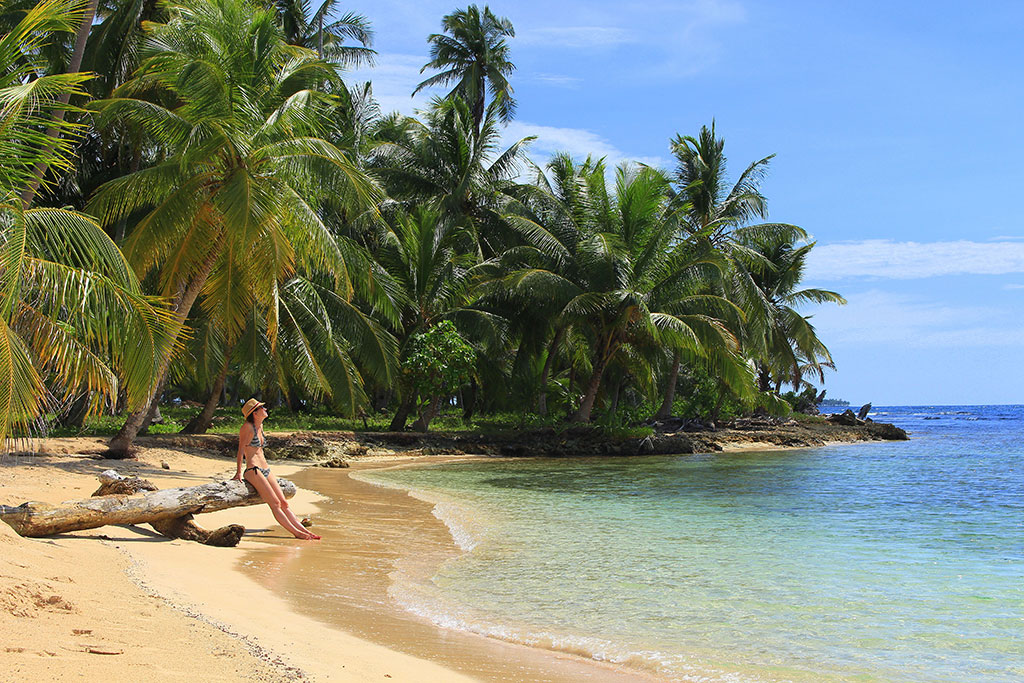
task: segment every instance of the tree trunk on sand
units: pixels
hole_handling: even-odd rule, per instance
[[[657,412],[655,413],[654,418],[658,420],[663,420],[671,417],[679,371],[681,362],[679,353],[677,351],[673,357],[673,362],[663,401]]]
[[[580,406],[570,419],[570,422],[589,422],[591,418],[591,412],[597,395],[600,388],[603,373],[608,362],[608,358],[601,358],[594,368],[582,401]]]
[[[224,364],[214,384],[209,397],[202,411],[196,416],[182,429],[180,433],[193,434],[204,434],[212,424],[212,420],[216,409],[220,402],[230,363],[230,352],[226,354]]]
[[[431,400],[427,407],[420,413],[417,419],[411,427],[413,431],[427,432],[429,428],[429,424],[439,411],[442,398],[439,396]]]
[[[141,496],[109,495],[78,501],[69,501],[56,505],[34,502],[28,502],[16,507],[0,506],[0,518],[24,537],[40,537],[80,530],[98,528],[106,525],[154,523],[169,528],[186,528],[185,517],[202,512],[212,512],[238,506],[258,505],[263,502],[252,486],[243,481],[230,480],[210,483],[188,488],[178,488],[154,491]],[[284,479],[277,479],[285,496],[291,498],[297,493],[295,485]],[[100,475],[101,481],[116,481],[123,478],[111,469]]]
[[[548,354],[542,370],[540,385],[540,391],[537,403],[537,411],[539,416],[544,417],[547,415],[547,386],[554,359],[557,354],[558,347],[564,334],[565,328],[560,328],[555,335],[548,350]]]
[[[86,44],[93,22],[98,5],[98,0],[90,0],[90,4],[86,7],[77,31],[72,55],[65,73],[70,74],[80,72]],[[47,163],[40,161],[34,169],[34,178],[24,190],[21,197],[24,208],[29,208],[36,194],[48,167]],[[64,119],[66,111],[62,106],[52,114],[53,125],[48,128],[45,135],[49,141],[42,155],[43,158],[48,157],[56,145],[57,140],[60,134],[58,126]],[[58,99],[61,105],[67,105],[70,99],[70,92],[61,95]]]
[[[132,448],[135,438],[149,415],[154,403],[162,392],[167,379],[173,354],[169,353],[161,361],[156,385],[147,403],[140,409],[130,414],[121,429],[109,443],[107,456],[113,458],[133,458]],[[175,316],[179,333],[199,293],[209,276],[218,255],[218,250],[213,250],[197,274],[174,306]]]

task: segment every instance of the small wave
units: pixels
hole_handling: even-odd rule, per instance
[[[434,505],[432,512],[434,516],[446,525],[457,547],[464,552],[471,552],[479,543],[479,539],[474,532],[464,509],[456,504],[449,502],[439,502]]]
[[[594,637],[550,633],[545,631],[523,629],[465,618],[454,614],[443,606],[445,602],[437,597],[428,597],[412,585],[396,583],[389,588],[389,595],[404,609],[445,629],[462,631],[536,648],[560,652],[669,677],[673,680],[691,683],[703,683],[713,681],[736,683],[742,681],[749,683],[760,680],[749,675],[742,675],[691,665],[682,655],[642,649],[633,650],[608,640]]]
[[[487,524],[467,507],[436,492],[396,482],[378,479],[371,476],[362,476],[358,473],[354,473],[350,476],[359,480],[376,486],[404,491],[414,498],[433,505],[432,514],[446,526],[456,546],[464,552],[469,552],[478,546],[485,534]]]

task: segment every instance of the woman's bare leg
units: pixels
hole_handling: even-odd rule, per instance
[[[283,512],[294,525],[305,530],[300,521],[291,510],[286,498],[275,476],[276,475],[270,474],[267,477],[272,489],[278,497]],[[316,539],[321,537],[306,530],[306,532]]]
[[[308,540],[312,539],[314,535],[307,531],[301,525],[293,522],[294,516],[287,514],[287,507],[282,507],[283,495],[279,498],[268,480],[258,471],[251,470],[243,474],[247,481],[254,486],[261,498],[270,507],[275,518],[282,526],[297,538]]]

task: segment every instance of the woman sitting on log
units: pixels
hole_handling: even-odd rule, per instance
[[[241,409],[245,420],[240,430],[235,481],[244,479],[256,489],[263,501],[269,505],[277,521],[297,538],[305,540],[319,540],[320,536],[307,531],[291,511],[284,495],[276,479],[271,473],[264,456],[265,436],[261,425],[268,414],[265,404],[251,397]],[[242,469],[243,455],[245,460],[246,468]]]

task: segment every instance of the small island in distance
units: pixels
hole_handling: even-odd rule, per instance
[[[846,400],[837,398],[827,398],[822,400],[819,404],[821,406],[849,406],[850,402]]]

